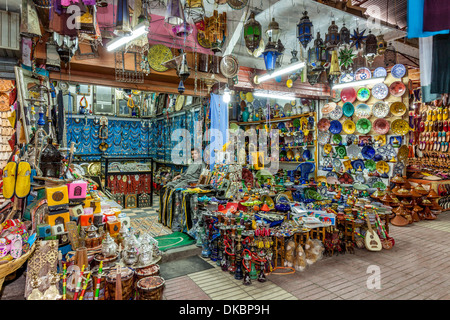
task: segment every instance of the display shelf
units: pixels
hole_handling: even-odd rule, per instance
[[[270,123],[287,121],[295,119],[300,118],[307,116],[314,116],[315,114],[315,112],[308,112],[310,113],[306,113],[288,117],[276,118],[268,120],[263,120],[244,122],[233,122],[239,125],[246,125],[259,124],[263,124]]]

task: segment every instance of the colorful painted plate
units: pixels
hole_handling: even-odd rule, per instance
[[[343,115],[343,111],[341,106],[336,106],[336,107],[329,115],[329,117],[333,120],[339,120]]]
[[[346,83],[354,81],[355,79],[354,73],[343,73],[340,78],[340,83]]]
[[[390,94],[396,97],[401,97],[406,91],[406,87],[404,83],[400,81],[396,81],[391,84],[389,88]]]
[[[397,119],[392,122],[391,127],[393,133],[399,135],[406,135],[409,131],[409,123],[405,120],[401,119]]]
[[[365,134],[369,133],[372,127],[372,123],[368,119],[364,118],[360,119],[359,119],[356,124],[356,130],[361,134]]]
[[[361,153],[364,159],[373,159],[373,158],[375,155],[375,149],[371,146],[364,146],[361,151]]]
[[[380,118],[384,118],[388,115],[390,110],[389,106],[386,102],[380,101],[378,102],[376,102],[372,107],[372,112],[375,117]]]
[[[355,115],[359,118],[368,118],[371,116],[372,112],[370,106],[369,106],[366,104],[360,104],[356,107],[355,111]]]
[[[404,103],[400,102],[394,102],[390,107],[390,111],[394,116],[401,117],[406,113],[407,109],[406,105]]]
[[[381,100],[385,99],[388,95],[389,93],[389,89],[386,84],[382,83],[378,83],[374,85],[372,89],[372,94],[376,99]]]
[[[343,126],[343,130],[345,134],[352,134],[354,133],[356,129],[356,125],[355,124],[352,120],[348,119],[349,120],[344,121]]]
[[[334,110],[336,108],[337,104],[333,102],[331,102],[324,105],[324,106],[321,111],[322,111],[322,114],[328,114]]]
[[[325,145],[329,143],[331,137],[331,133],[328,131],[322,132],[324,131],[319,131],[317,135],[318,136],[317,140],[320,145]]]
[[[355,80],[357,81],[370,79],[372,76],[371,72],[368,68],[364,67],[360,68],[355,72]]]
[[[382,67],[379,67],[374,70],[373,75],[374,78],[385,77],[387,76],[387,71],[386,69]]]
[[[337,120],[334,120],[330,122],[330,124],[329,131],[334,134],[339,134],[342,130],[342,126],[341,122]]]
[[[317,127],[319,131],[324,132],[328,131],[328,130],[330,127],[330,120],[326,118],[321,118],[317,124]]]
[[[371,95],[370,90],[366,88],[360,88],[357,92],[357,99],[360,101],[365,102],[369,100]]]
[[[386,173],[388,173],[390,169],[388,163],[382,160],[382,161],[377,162],[376,166],[376,170],[381,174]],[[377,188],[379,187],[375,186],[375,182],[372,186],[372,187]]]
[[[343,105],[342,109],[343,111],[343,115],[347,117],[351,117],[354,113],[355,109],[352,103],[348,102],[347,102]]]
[[[388,120],[381,118],[377,118],[373,123],[373,128],[376,133],[382,135],[384,135],[388,133],[390,129],[390,124]]]
[[[374,160],[370,159],[369,159],[365,161],[365,169],[366,167],[369,171],[373,171],[376,170],[376,164]]]
[[[340,100],[341,102],[341,89],[335,89],[331,91],[331,95],[333,102],[338,103]]]
[[[349,102],[353,103],[356,99],[356,92],[354,88],[350,87],[348,88],[346,88],[342,89],[341,94],[341,99],[345,104],[345,102]]]
[[[391,73],[394,78],[396,78],[400,79],[405,76],[406,72],[406,67],[402,64],[397,64],[393,66],[391,70]]]
[[[350,159],[360,158],[359,157],[360,151],[361,151],[359,146],[355,144],[351,144],[351,145],[347,147],[347,153]]]
[[[365,165],[363,160],[359,159],[358,159],[354,161],[353,160],[351,164],[352,164],[353,169],[358,170],[359,168],[361,172],[363,170],[365,169]]]

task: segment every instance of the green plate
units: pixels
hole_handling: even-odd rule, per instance
[[[371,172],[376,170],[376,164],[374,160],[370,159],[365,161],[365,166],[370,172],[371,170]]]
[[[356,124],[356,130],[361,134],[367,134],[371,131],[372,127],[372,125],[371,121],[365,118],[362,118],[358,120]]]
[[[349,117],[351,117],[354,113],[355,109],[352,103],[351,102],[347,102],[342,106],[344,116]]]
[[[336,152],[341,159],[342,159],[347,156],[346,147],[341,145],[341,146],[336,147]]]
[[[339,134],[334,134],[332,138],[333,139],[333,143],[335,144],[338,144],[342,142],[342,136]]]

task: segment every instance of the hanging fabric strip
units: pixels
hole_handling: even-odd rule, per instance
[[[433,48],[433,36],[427,37],[419,38],[419,47],[420,69],[420,73],[422,96],[422,102],[427,103],[435,100],[440,96],[436,94],[431,94],[431,78],[432,70]]]
[[[215,154],[214,149],[221,150],[223,145],[227,143],[229,138],[228,135],[229,120],[228,113],[229,113],[228,104],[223,101],[223,96],[221,95],[211,94],[210,105],[210,117],[211,121],[210,132],[210,170],[214,170],[213,169],[215,162]]]
[[[448,34],[450,30],[445,30],[433,32],[424,31],[424,6],[425,0],[408,0],[407,7],[407,38],[416,38],[427,37],[432,36],[438,34]]]
[[[423,21],[423,28],[424,32],[437,32],[450,29],[450,1],[434,0],[425,0],[424,4]]]
[[[433,37],[432,71],[431,74],[431,93],[442,94],[446,93],[450,93],[450,35],[437,35]]]

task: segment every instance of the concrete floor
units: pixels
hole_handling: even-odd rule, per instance
[[[450,294],[450,217],[450,213],[443,213],[434,221],[423,221],[404,227],[390,226],[390,234],[397,242],[392,249],[379,252],[370,252],[364,249],[356,249],[355,254],[347,254],[324,258],[304,271],[288,275],[268,275],[268,282],[262,283],[255,281],[249,286],[244,286],[241,281],[236,280],[228,272],[224,272],[211,260],[203,259],[213,267],[176,277],[172,274],[170,279],[166,280],[164,299],[169,300],[286,300],[344,300],[450,300]],[[0,300],[22,300],[25,283],[25,278],[23,273],[11,282],[5,282],[3,291]],[[190,255],[199,255],[199,249],[192,246],[186,248],[189,254],[180,249],[162,259],[161,265],[177,260],[184,260],[187,264]],[[380,287],[370,289],[367,284],[370,274],[369,267],[379,270]]]

